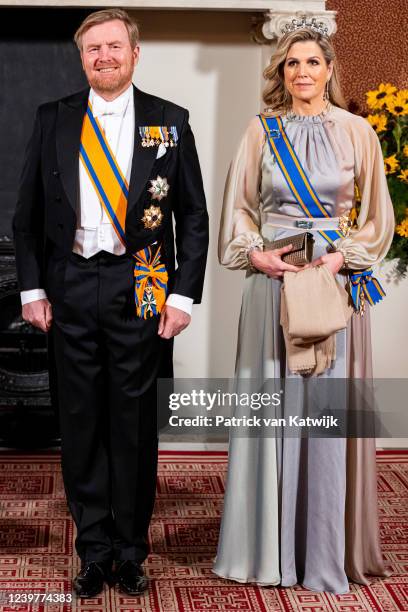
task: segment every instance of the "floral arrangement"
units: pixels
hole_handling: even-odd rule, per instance
[[[377,133],[381,144],[384,160],[384,164],[389,189],[394,208],[396,224],[394,238],[390,249],[387,255],[387,259],[396,260],[396,277],[403,277],[407,274],[408,262],[408,89],[398,89],[390,83],[381,83],[377,89],[366,93],[366,98],[370,113],[366,118]]]

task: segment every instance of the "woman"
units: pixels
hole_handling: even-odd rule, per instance
[[[260,379],[297,377],[288,368],[280,319],[280,294],[284,272],[300,270],[281,260],[291,248],[264,250],[266,242],[304,232],[305,218],[311,218],[306,226],[315,239],[313,266],[324,264],[342,285],[350,271],[366,269],[383,260],[392,240],[394,223],[393,210],[387,187],[380,145],[375,133],[365,120],[346,111],[340,90],[333,47],[327,36],[310,28],[302,27],[283,36],[264,75],[267,81],[263,99],[268,106],[263,116],[254,118],[245,132],[227,179],[219,241],[220,263],[229,269],[247,269],[240,321],[236,369],[237,385],[244,378]],[[298,583],[311,590],[344,593],[349,591],[348,579],[368,585],[366,574],[386,576],[379,543],[374,439],[298,438],[248,438],[232,437],[230,441],[229,465],[224,509],[214,573],[232,580],[269,585],[291,586]],[[363,318],[355,311],[345,329],[336,333],[336,357],[321,378],[372,377],[369,312]],[[305,213],[291,189],[271,140],[283,135],[269,132],[267,118],[278,117],[298,159],[326,212],[324,219]],[[361,206],[356,228],[330,243],[318,232],[336,230],[355,204],[355,183],[361,194]]]

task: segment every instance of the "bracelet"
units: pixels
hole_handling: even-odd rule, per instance
[[[257,268],[252,264],[251,257],[251,253],[255,250],[262,251],[263,247],[259,244],[256,244],[256,243],[249,246],[245,253],[247,262],[249,269],[253,272],[258,272]]]
[[[327,250],[330,253],[334,253],[338,252],[342,254],[344,259],[343,265],[342,265],[341,269],[349,270],[349,259],[346,252],[343,248],[337,248],[335,245]]]
[[[339,252],[343,255],[344,261],[344,262],[341,269],[349,270],[349,260],[345,251],[341,248],[336,251]]]

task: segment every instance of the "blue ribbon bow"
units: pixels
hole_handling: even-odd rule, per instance
[[[350,279],[351,283],[350,287],[350,291],[354,306],[357,311],[359,311],[361,306],[361,300],[363,294],[371,305],[373,305],[380,301],[386,295],[378,280],[372,276],[372,269],[366,269],[368,270],[350,273]]]

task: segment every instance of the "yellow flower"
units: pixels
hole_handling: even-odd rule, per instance
[[[397,88],[388,83],[386,84],[380,83],[378,90],[368,91],[366,94],[367,101],[367,105],[373,110],[378,109],[382,109],[385,104],[385,98],[390,95],[397,91]]]
[[[404,219],[400,224],[396,226],[395,230],[398,235],[408,238],[408,218],[406,219]]]
[[[391,96],[386,97],[386,106],[387,110],[393,114],[393,115],[398,116],[408,115],[408,100],[403,89],[396,94]]]
[[[368,115],[366,119],[374,129],[377,133],[380,132],[385,131],[387,127],[387,118],[386,116],[382,114],[377,114],[379,115]]]
[[[403,147],[403,152],[404,156],[408,157],[408,144]]]
[[[401,170],[401,172],[398,176],[399,179],[401,179],[401,181],[408,183],[408,169],[404,169],[406,170]]]
[[[388,174],[394,173],[399,167],[399,163],[396,157],[396,153],[386,158],[384,158],[384,161],[385,173]]]
[[[404,102],[404,103],[408,103],[408,89],[400,89],[398,93],[401,97]]]

